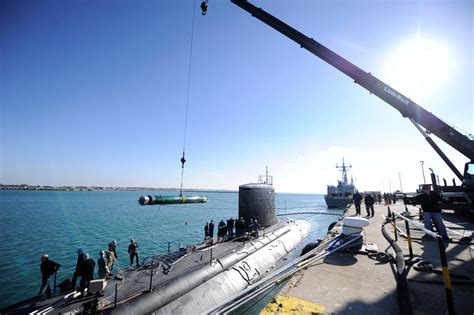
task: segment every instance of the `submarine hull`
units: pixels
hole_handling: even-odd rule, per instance
[[[276,238],[257,251],[211,279],[158,310],[157,314],[189,314],[197,312],[202,313],[211,308],[217,305],[221,302],[246,288],[266,275],[274,267],[277,262],[303,241],[309,232],[310,228],[310,224],[305,221],[287,222],[290,226],[290,231],[278,238]]]
[[[192,268],[183,274],[161,285],[151,292],[127,304],[122,304],[113,311],[114,314],[134,314],[155,312],[163,314],[179,314],[202,313],[211,308],[265,276],[277,262],[302,242],[309,232],[310,224],[305,221],[289,221],[278,223],[274,228],[263,236],[263,231],[260,231],[260,237],[256,238],[245,244],[233,242],[235,244],[219,244],[214,246],[214,251],[219,252],[225,247],[224,252],[208,262],[196,268]],[[197,256],[207,256],[210,249],[206,249],[206,253],[197,253]],[[182,261],[181,264],[189,264],[189,261],[194,261],[193,257],[187,257],[188,262]]]

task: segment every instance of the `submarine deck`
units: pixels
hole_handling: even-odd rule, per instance
[[[278,296],[288,296],[303,300],[323,306],[325,313],[348,314],[400,314],[397,300],[397,286],[395,278],[395,268],[392,263],[384,263],[371,259],[367,255],[344,253],[335,253],[299,272],[285,286]],[[474,310],[474,261],[472,257],[474,249],[473,241],[464,242],[459,240],[464,236],[471,236],[474,229],[473,224],[449,211],[443,211],[443,217],[446,227],[456,232],[448,231],[453,241],[448,243],[446,249],[449,271],[451,275],[452,289],[455,311],[460,314],[471,314]],[[424,314],[444,314],[448,309],[442,275],[437,272],[420,272],[411,268],[407,276],[410,300],[413,313]],[[425,233],[411,225],[410,229],[414,256],[431,262],[436,271],[441,271],[441,264],[438,244],[435,239],[421,239]],[[375,217],[369,219],[370,225],[365,230],[364,242],[377,244],[378,251],[383,251],[388,248],[389,244],[380,231],[387,212],[387,206],[375,204]],[[397,244],[401,247],[406,260],[409,256],[408,241],[399,234]],[[389,205],[392,211],[402,214],[406,207],[401,203]],[[345,216],[355,216],[355,208],[353,204],[346,212]],[[394,232],[391,224],[386,224],[386,230],[394,240]],[[340,228],[340,222],[328,234],[327,239]],[[418,208],[407,206],[411,213],[418,216]],[[396,225],[405,232],[404,221]],[[388,252],[393,253],[391,247]]]
[[[166,287],[174,281],[184,277],[188,274],[211,264],[221,264],[218,260],[232,253],[245,255],[253,250],[262,246],[260,243],[271,241],[288,232],[289,228],[286,221],[283,220],[268,228],[260,230],[258,238],[249,238],[248,235],[224,242],[206,242],[181,249],[176,252],[166,253],[145,258],[140,267],[132,267],[114,272],[114,278],[108,280],[102,296],[98,298],[98,310],[113,311],[115,304],[115,298],[118,306],[150,292],[150,279],[153,290]],[[71,293],[64,293],[44,301],[39,302],[33,307],[29,305],[32,300],[21,302],[5,310],[5,314],[13,313],[18,314],[26,314],[36,310],[44,310],[51,305],[50,314],[79,311],[83,303],[94,303],[95,295],[82,297],[77,295],[73,297]],[[116,287],[118,292],[115,296]]]

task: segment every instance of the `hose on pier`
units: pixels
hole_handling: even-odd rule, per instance
[[[397,297],[399,305],[400,310],[400,314],[413,314],[412,309],[409,293],[408,283],[407,279],[407,275],[410,267],[405,265],[404,255],[401,249],[394,239],[392,239],[385,229],[385,225],[391,223],[391,219],[387,218],[381,228],[382,233],[384,237],[393,249],[395,252],[396,271],[397,293]]]

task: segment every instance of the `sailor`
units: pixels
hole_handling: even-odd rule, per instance
[[[439,206],[439,202],[443,200],[437,193],[431,192],[430,185],[425,184],[423,187],[423,193],[416,196],[417,203],[422,207],[423,213],[424,227],[429,230],[433,232],[433,223],[434,223],[438,232],[442,237],[446,241],[451,241],[447,233],[441,214],[441,210]]]
[[[109,275],[109,278],[112,274],[113,266],[115,262],[118,257],[116,253],[116,248],[117,242],[114,240],[108,244],[108,248],[106,252],[107,263],[107,267],[109,271],[108,277]]]
[[[221,220],[218,225],[218,238],[223,238],[225,236],[227,228],[226,229],[226,225],[223,220]]]
[[[136,267],[139,267],[139,258],[138,243],[132,238],[131,237],[130,242],[128,249],[128,252],[130,256],[130,267],[131,265],[132,267],[134,258],[136,257]]]
[[[86,261],[87,259],[85,254],[81,248],[78,248],[76,252],[78,256],[75,271],[73,275],[73,277],[71,281],[71,289],[74,290],[76,286],[76,282],[78,277],[83,277],[85,273],[85,267]]]
[[[362,198],[361,194],[357,191],[356,191],[353,196],[354,203],[356,210],[356,215],[360,215],[361,213],[361,202]]]
[[[364,201],[366,208],[367,213],[367,217],[373,217],[374,215],[374,199],[371,194],[366,194],[364,200]]]
[[[250,220],[250,223],[247,228],[248,229],[246,230],[251,232],[253,228],[254,219],[252,217]]]
[[[108,245],[111,250],[114,254],[115,259],[117,260],[118,258],[118,256],[116,252],[117,241],[115,240],[113,240],[113,241],[108,244],[110,245]]]
[[[95,267],[95,261],[88,255],[90,254],[85,254],[86,258],[84,274],[81,278],[80,285],[80,291],[83,295],[85,291],[85,289],[89,287],[89,282],[94,279],[93,278],[94,271]]]
[[[227,230],[229,237],[229,238],[233,238],[234,234],[234,221],[232,217],[228,220],[227,221]]]
[[[48,254],[44,254],[41,258],[40,271],[41,269],[42,279],[42,284],[36,300],[36,301],[41,300],[43,300],[45,294],[48,299],[51,298],[51,290],[49,285],[51,277],[51,276],[55,274],[60,267],[60,264],[57,263],[51,260],[49,260],[49,258]]]
[[[244,233],[246,228],[246,224],[244,219],[242,216],[241,219],[236,222],[238,222],[239,230],[238,235],[240,236]]]
[[[260,225],[258,223],[257,219],[254,219],[252,225],[251,224],[252,230],[252,236],[253,236],[257,238],[258,238],[259,235],[258,234],[259,228],[260,230]]]
[[[204,228],[205,236],[205,240],[209,235],[209,224],[207,221],[206,224]]]
[[[209,235],[212,239],[213,238],[214,226],[213,220],[211,220],[209,226]]]
[[[241,235],[241,232],[242,228],[240,220],[237,217],[234,224],[235,226],[235,234],[237,237]]]
[[[99,259],[97,260],[98,270],[98,278],[101,279],[105,279],[107,275],[108,273],[109,275],[109,270],[107,266],[107,260],[104,249],[99,252]]]

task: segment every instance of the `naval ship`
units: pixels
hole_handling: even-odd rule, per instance
[[[342,179],[338,181],[337,186],[331,185],[327,185],[327,193],[324,197],[326,203],[328,208],[344,208],[353,202],[353,195],[356,190],[352,177],[350,183],[348,182],[347,175],[347,170],[353,166],[349,165],[346,165],[343,157],[342,166],[336,165],[336,168],[340,169],[342,174]]]
[[[204,313],[264,278],[281,259],[303,242],[310,230],[310,223],[303,220],[291,220],[286,218],[278,221],[275,212],[275,190],[268,174],[262,182],[239,185],[239,197],[238,216],[246,221],[257,220],[261,228],[256,235],[248,232],[233,239],[217,240],[210,238],[199,244],[191,245],[174,252],[165,253],[145,258],[139,267],[132,267],[115,273],[111,279],[92,280],[89,284],[88,292],[82,295],[78,291],[59,293],[48,299],[33,304],[34,298],[16,304],[2,310],[1,314],[85,314],[89,313],[139,314],[151,313],[162,314],[193,314]],[[140,198],[141,202],[152,199],[152,195],[147,198]]]

